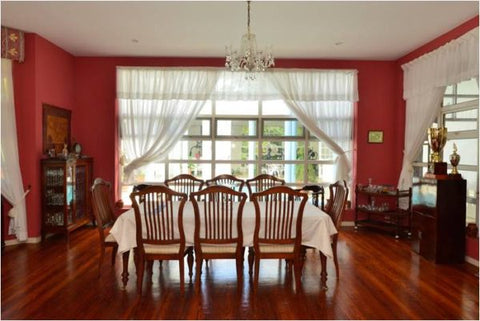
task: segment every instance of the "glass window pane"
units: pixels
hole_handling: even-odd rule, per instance
[[[192,121],[192,123],[184,135],[187,136],[210,136],[211,134],[211,120],[209,119],[196,119]]]
[[[478,166],[478,139],[452,139],[447,141],[443,150],[443,158],[445,162],[449,163],[449,155],[453,153],[453,144],[455,143],[457,147],[457,154],[459,154],[461,158],[460,159],[459,165],[471,165]]]
[[[478,172],[474,171],[459,170],[460,174],[461,174],[463,179],[466,179],[467,183],[467,201],[466,208],[467,212],[466,214],[467,216],[466,223],[477,223],[476,220],[477,210],[476,212],[478,202],[477,198],[478,178]]]
[[[190,159],[201,160],[212,160],[212,142],[208,141],[180,140],[175,146],[169,154],[169,159],[174,160],[186,160]]]
[[[257,120],[235,119],[216,119],[216,135],[219,136],[249,137],[247,136],[253,137],[257,136]]]
[[[331,183],[335,181],[334,172],[334,165],[332,164],[309,164],[307,167],[307,182],[310,183]]]
[[[450,95],[454,93],[454,85],[449,85],[451,86],[447,86],[445,91],[445,95]]]
[[[477,130],[478,109],[469,110],[449,113],[444,115],[444,123],[448,130],[448,132],[462,131],[471,130]]]
[[[233,175],[238,178],[245,180],[257,176],[256,164],[238,164],[232,163],[228,164],[216,163],[215,166],[215,176],[223,174],[229,174]]]
[[[336,156],[325,143],[322,142],[317,140],[313,140],[308,142],[308,159],[311,160],[322,160],[327,161],[329,160],[334,161],[336,157]]]
[[[215,159],[218,160],[233,160],[237,161],[242,160],[255,160],[258,153],[258,143],[254,141],[215,141],[215,150],[216,154]]]
[[[443,100],[443,106],[446,106],[454,104],[454,98],[452,97],[444,97]]]
[[[479,93],[478,85],[476,79],[472,79],[470,80],[464,81],[457,84],[457,94],[460,95],[478,95]]]
[[[267,101],[263,101],[262,104],[262,114],[264,115],[275,116],[286,115],[288,116],[293,114],[290,110],[285,102],[280,100],[271,100]]]
[[[304,142],[292,141],[264,141],[262,144],[262,159],[267,160],[304,160]]]
[[[201,164],[193,162],[187,163],[181,163],[169,162],[169,177],[171,178],[177,175],[182,174],[190,174],[198,178],[207,179],[211,178],[211,165],[203,163]]]
[[[219,115],[259,115],[258,106],[258,101],[216,101],[216,114]]]
[[[268,137],[304,137],[304,127],[299,121],[295,120],[263,120],[263,136]]]

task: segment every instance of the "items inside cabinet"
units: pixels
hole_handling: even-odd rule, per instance
[[[390,185],[364,185],[358,184],[355,189],[356,197],[355,220],[355,230],[361,226],[372,227],[394,232],[395,238],[399,238],[403,234],[411,237],[411,217],[412,189],[404,190],[400,190]]]
[[[62,233],[66,234],[68,240],[70,232],[88,223],[92,217],[91,210],[89,187],[92,180],[92,158],[67,159],[50,158],[41,160],[42,170],[42,241],[48,233]]]

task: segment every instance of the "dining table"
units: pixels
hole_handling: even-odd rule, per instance
[[[326,267],[326,262],[327,258],[333,258],[333,252],[331,242],[331,236],[337,233],[336,228],[330,216],[319,208],[310,203],[306,203],[304,210],[302,224],[302,245],[319,250],[320,255],[322,270],[320,278],[322,286],[325,287],[327,278]],[[134,208],[130,208],[118,217],[110,230],[110,234],[114,237],[118,244],[118,253],[122,255],[123,264],[122,279],[124,289],[128,281],[128,267],[129,253],[137,247],[136,226]],[[255,224],[255,207],[253,202],[246,201],[242,213],[242,223],[243,245],[246,247],[253,247],[253,243]],[[193,204],[191,201],[186,201],[183,212],[183,225],[186,242],[186,246],[194,246],[194,241],[195,219]],[[180,202],[174,202],[173,207],[178,209]],[[297,207],[301,202],[295,202]],[[238,206],[238,202],[233,206]]]

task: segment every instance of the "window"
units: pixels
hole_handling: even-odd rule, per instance
[[[479,203],[478,199],[479,165],[479,161],[478,157],[479,153],[479,133],[478,129],[479,95],[478,85],[477,80],[473,79],[447,87],[444,94],[443,105],[437,119],[437,125],[440,127],[446,127],[448,132],[446,145],[443,150],[443,160],[448,163],[449,155],[452,154],[454,143],[457,147],[461,158],[458,169],[463,178],[467,180],[467,202],[466,206],[467,214],[466,223],[474,223],[478,225],[478,215]],[[428,161],[430,158],[430,150],[427,139],[425,140],[417,159],[414,163],[414,177],[421,177],[428,171]]]
[[[162,182],[167,178],[183,173],[188,173],[205,180],[220,174],[232,174],[245,180],[262,173],[267,173],[283,178],[289,186],[299,187],[309,183],[317,183],[326,186],[334,181],[334,163],[336,156],[327,146],[312,135],[292,114],[284,102],[279,100],[263,101],[208,101],[198,116],[192,123],[181,139],[171,151],[165,161],[146,165],[133,171],[135,184],[142,183]],[[122,184],[122,200],[129,205],[129,196],[133,185]]]

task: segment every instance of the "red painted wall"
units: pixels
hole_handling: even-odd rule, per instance
[[[41,178],[40,169],[40,160],[42,156],[42,104],[46,103],[72,110],[74,105],[74,57],[52,43],[37,35],[31,34],[26,34],[25,41],[26,58],[24,63],[14,63],[13,69],[14,87],[14,93],[16,108],[17,129],[20,164],[24,186],[31,185],[32,189],[26,199],[28,230],[28,237],[39,237],[41,229],[41,201],[40,197],[41,189],[40,182]],[[75,112],[71,114],[73,120]]]

